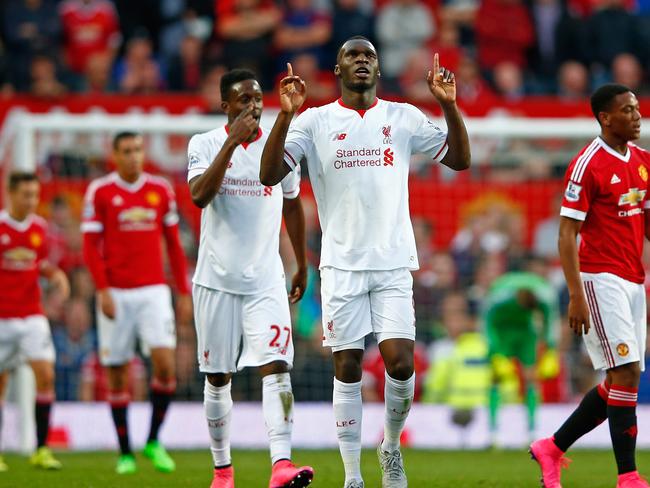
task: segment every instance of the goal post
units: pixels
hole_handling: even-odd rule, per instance
[[[102,112],[74,114],[64,112],[40,114],[18,111],[10,114],[0,132],[0,161],[10,156],[12,167],[25,170],[34,169],[39,161],[36,142],[40,136],[82,133],[107,137],[121,130],[136,131],[144,135],[161,136],[176,134],[188,136],[207,131],[226,124],[226,117],[222,115],[210,116],[194,114],[174,115],[162,112],[154,113],[133,113],[122,115],[109,114]],[[594,137],[599,131],[597,122],[592,118],[526,118],[502,116],[496,116],[485,118],[465,118],[470,138],[518,138],[551,139],[556,138],[579,139]],[[266,109],[262,117],[262,126],[271,127],[277,113],[277,109]],[[444,127],[444,120],[440,118],[432,118],[431,121]],[[151,154],[153,160],[157,154]]]

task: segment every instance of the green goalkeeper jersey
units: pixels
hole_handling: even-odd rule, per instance
[[[551,348],[555,347],[555,325],[559,316],[558,294],[548,281],[537,274],[526,272],[509,272],[494,281],[483,304],[483,315],[489,338],[495,331],[503,339],[527,336],[534,340],[538,337],[538,329],[541,329],[541,339]],[[518,302],[517,295],[520,290],[527,290],[535,296],[537,303],[537,309],[527,309]]]

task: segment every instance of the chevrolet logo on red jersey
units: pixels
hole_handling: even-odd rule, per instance
[[[620,196],[618,204],[621,206],[627,205],[636,206],[644,200],[647,190],[640,190],[637,188],[630,188],[628,192]]]
[[[37,253],[33,250],[28,248],[22,247],[17,247],[7,250],[3,255],[4,258],[12,261],[29,262],[33,262],[37,257]]]
[[[151,221],[155,220],[156,216],[156,210],[147,208],[139,207],[132,207],[134,208],[126,209],[119,213],[118,220],[121,222],[136,222]]]

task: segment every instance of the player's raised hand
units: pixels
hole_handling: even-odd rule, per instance
[[[292,279],[292,284],[291,289],[289,295],[289,300],[291,304],[295,304],[302,298],[305,292],[307,284],[307,269],[299,269],[294,275]]]
[[[584,296],[569,299],[568,312],[569,325],[573,330],[576,335],[587,334],[590,328],[589,308],[586,300]]]
[[[112,320],[115,319],[116,309],[114,301],[110,291],[108,288],[98,291],[98,298],[102,313],[108,318]]]
[[[434,57],[433,69],[427,73],[427,80],[429,88],[431,92],[440,104],[445,104],[454,103],[456,100],[456,85],[454,73],[439,65],[439,54],[435,52]]]
[[[252,104],[244,108],[229,126],[229,138],[237,144],[240,144],[247,141],[258,127],[258,123],[253,116],[253,112],[254,108]]]
[[[306,99],[306,86],[304,81],[298,76],[293,74],[293,70],[291,64],[287,62],[287,76],[280,81],[279,95],[280,93],[280,103],[282,111],[292,113],[296,112],[302,105]]]

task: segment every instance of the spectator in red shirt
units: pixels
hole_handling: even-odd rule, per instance
[[[119,30],[119,21],[112,3],[107,0],[66,0],[61,3],[59,12],[63,27],[65,52],[67,63],[70,69],[77,74],[84,74],[88,61],[93,54],[108,52],[113,58],[120,43],[121,37]]]
[[[522,69],[526,67],[527,62],[526,58],[527,50],[534,44],[534,30],[530,15],[525,5],[519,0],[484,0],[479,9],[476,22],[476,31],[478,50],[478,61],[482,70],[491,73],[495,66],[502,62],[510,62]]]

